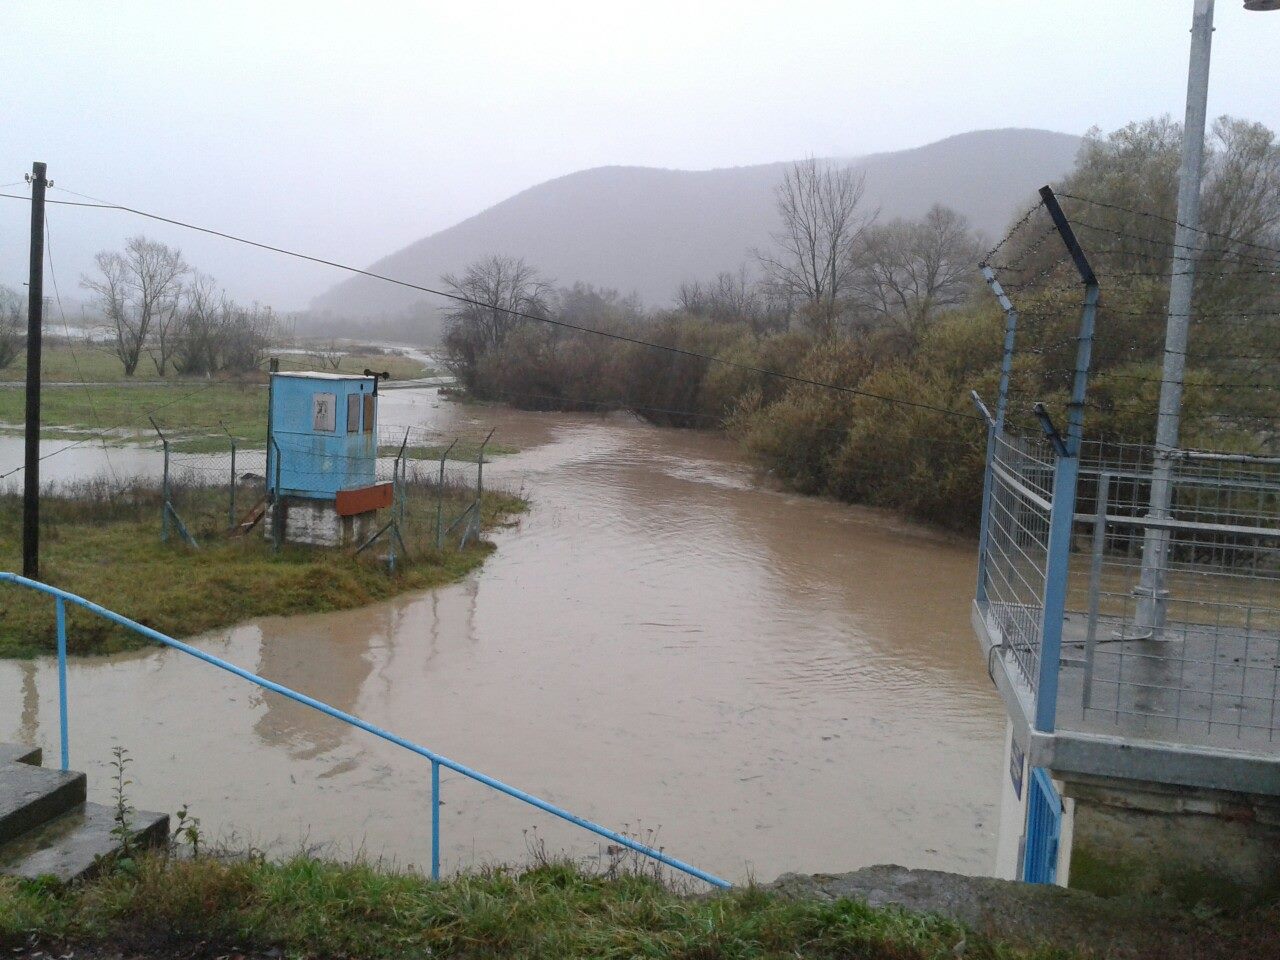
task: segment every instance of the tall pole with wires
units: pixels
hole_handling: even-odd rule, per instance
[[[23,576],[39,580],[39,459],[43,290],[43,281],[46,163],[34,162],[29,180],[31,184],[31,206],[28,324],[26,352],[25,434],[23,521]]]
[[[1147,527],[1144,537],[1141,577],[1135,592],[1137,601],[1134,626],[1135,636],[1157,638],[1162,634],[1167,600],[1166,577],[1170,537],[1167,529],[1161,529],[1158,522],[1168,520],[1172,498],[1172,461],[1179,444],[1180,418],[1188,334],[1193,294],[1205,135],[1210,60],[1213,28],[1214,0],[1195,0],[1177,209],[1162,378],[1158,409],[1149,514],[1156,523]]]

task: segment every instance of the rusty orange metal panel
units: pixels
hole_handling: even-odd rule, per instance
[[[336,495],[336,512],[341,516],[350,516],[378,509],[390,507],[393,501],[393,485],[388,482],[365,487],[338,491]]]

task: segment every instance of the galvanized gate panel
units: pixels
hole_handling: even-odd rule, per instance
[[[1024,844],[1023,877],[1024,882],[1050,884],[1056,882],[1063,804],[1045,768],[1033,768],[1028,795],[1027,814]]]

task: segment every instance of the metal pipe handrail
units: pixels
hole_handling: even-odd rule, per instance
[[[56,599],[61,765],[65,771],[69,764],[67,707],[65,603],[70,602],[165,646],[178,650],[264,688],[385,740],[429,760],[432,765],[432,880],[439,880],[439,770],[442,766],[631,850],[719,888],[729,888],[733,885],[725,880],[505,783],[328,704],[255,674],[236,665],[143,625],[70,592],[14,573],[0,571],[0,580],[50,595]]]

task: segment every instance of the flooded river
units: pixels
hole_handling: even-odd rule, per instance
[[[794,871],[839,871],[884,861],[982,874],[993,867],[1004,719],[967,626],[975,550],[879,513],[766,489],[730,443],[718,437],[653,428],[626,419],[525,413],[442,403],[431,389],[390,391],[383,398],[383,421],[469,433],[494,425],[497,440],[521,452],[497,459],[485,477],[530,496],[532,509],[515,528],[497,533],[498,550],[478,573],[453,586],[346,613],[258,620],[199,639],[201,647],[594,819],[656,841],[672,854],[736,880]],[[114,744],[129,749],[135,805],[169,812],[187,802],[212,835],[284,854],[305,845],[343,856],[358,852],[421,865],[429,852],[429,767],[421,759],[173,651],[148,651],[70,665],[72,766],[89,770],[92,798],[109,799],[108,764]],[[446,869],[525,859],[530,841],[581,855],[598,850],[592,836],[445,771],[442,828]],[[0,739],[37,741],[56,759],[56,677],[52,662],[0,662]],[[87,445],[73,455],[88,471],[95,449]]]

